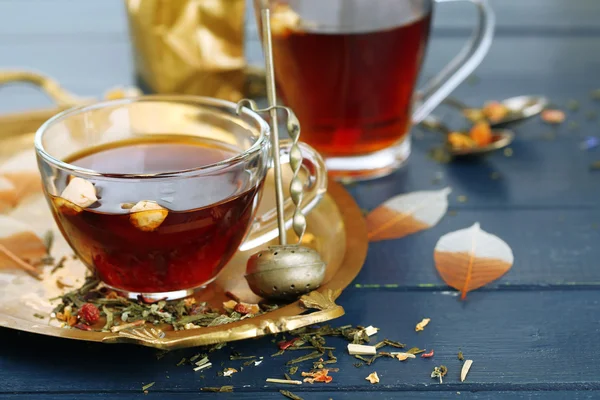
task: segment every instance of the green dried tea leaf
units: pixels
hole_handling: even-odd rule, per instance
[[[294,366],[289,369],[289,373],[290,375],[294,375],[298,370],[299,367],[298,366]]]
[[[285,390],[280,390],[280,393],[284,396],[290,399],[295,400],[304,400],[303,398],[289,391]]]
[[[155,385],[155,382],[152,382],[148,384],[143,386],[142,389],[142,391],[145,391],[149,389],[150,388]]]
[[[201,391],[210,392],[233,392],[233,386],[227,385],[228,386],[214,387],[204,387],[200,389]]]
[[[458,353],[458,358],[460,361],[464,361],[464,358],[463,353],[464,352],[460,351]]]
[[[414,347],[410,349],[405,352],[411,354],[416,355],[422,353],[426,352],[425,351],[424,349],[420,349],[416,347]]]
[[[291,365],[321,357],[325,354],[322,352],[316,351],[305,355],[291,360],[286,363],[287,365]]]

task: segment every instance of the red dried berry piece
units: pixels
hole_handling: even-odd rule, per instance
[[[244,315],[251,313],[251,309],[245,305],[241,303],[237,303],[234,308],[234,311]]]
[[[98,308],[94,305],[90,303],[87,303],[82,306],[78,312],[79,318],[84,322],[89,325],[91,325],[95,323],[99,320],[100,316],[100,312]]]

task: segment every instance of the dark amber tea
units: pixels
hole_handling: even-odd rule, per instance
[[[324,32],[298,29],[278,31],[273,34],[273,52],[278,85],[283,99],[296,113],[301,123],[303,140],[325,156],[352,156],[370,153],[384,149],[399,141],[408,133],[411,124],[412,98],[428,39],[431,13],[427,13],[407,24],[383,29],[362,31],[358,25],[350,32]]]
[[[89,149],[65,159],[71,165],[100,172],[105,176],[112,174],[134,174],[142,177],[114,181],[105,180],[100,177],[92,181],[97,200],[87,207],[78,207],[57,196],[51,196],[55,218],[64,235],[83,261],[93,267],[101,280],[112,287],[135,293],[161,293],[175,291],[182,288],[194,288],[210,282],[235,253],[243,239],[252,220],[254,207],[262,181],[252,186],[250,173],[242,168],[221,168],[218,175],[205,174],[200,178],[189,171],[189,179],[172,180],[167,176],[161,179],[151,175],[190,170],[223,161],[239,154],[242,150],[209,140],[186,136],[169,135],[165,136],[146,136],[139,139],[127,140]],[[73,178],[65,175],[63,182],[68,189]]]

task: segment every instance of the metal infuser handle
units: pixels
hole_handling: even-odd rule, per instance
[[[286,127],[289,135],[292,140],[292,144],[290,150],[290,164],[293,174],[290,185],[290,195],[295,207],[292,223],[293,230],[299,239],[298,243],[301,243],[303,237],[306,229],[306,219],[301,209],[301,207],[304,191],[304,184],[299,175],[303,162],[303,158],[302,153],[298,144],[301,130],[299,121],[294,112],[288,107],[278,105],[260,109],[254,100],[248,99],[242,99],[237,103],[236,112],[239,114],[242,107],[250,108],[253,112],[266,113],[271,111],[280,109],[285,111],[287,115]],[[273,151],[280,151],[274,148]]]

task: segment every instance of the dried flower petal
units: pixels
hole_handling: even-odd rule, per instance
[[[380,382],[380,380],[377,374],[377,372],[372,372],[374,373],[369,374],[365,379],[369,381],[371,384],[375,384]]]
[[[417,357],[413,354],[408,352],[402,352],[398,353],[390,353],[390,354],[398,359],[398,360],[403,361],[404,361],[410,358],[415,358]]]
[[[433,357],[434,353],[434,352],[433,348],[430,352],[421,354],[421,358],[429,358]]]
[[[478,145],[476,146],[482,147],[486,146],[493,142],[493,138],[492,133],[490,125],[486,122],[479,122],[474,125],[471,129],[469,133],[470,138]]]
[[[464,382],[473,362],[473,360],[465,360],[465,361],[461,370],[461,382]]]
[[[503,104],[496,101],[490,101],[485,104],[482,111],[486,118],[493,123],[498,122],[502,120],[509,114],[510,110],[505,106]]]
[[[541,117],[544,122],[551,124],[558,124],[563,123],[566,117],[564,112],[560,110],[545,110],[541,112]]]
[[[238,370],[234,368],[226,368],[223,372],[223,376],[227,377],[233,375],[233,374],[238,372]]]
[[[426,326],[428,325],[431,319],[429,318],[425,318],[415,326],[415,331],[423,331]]]

